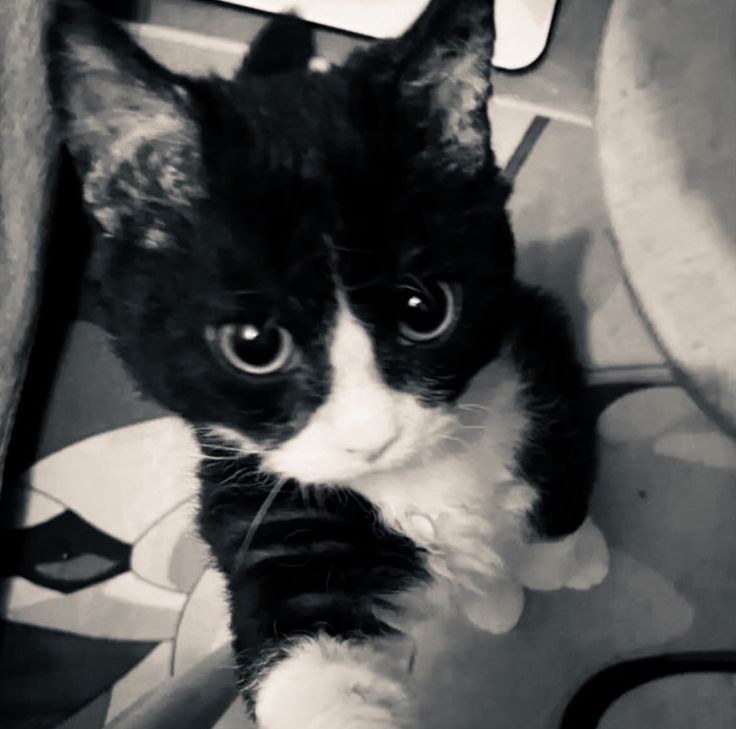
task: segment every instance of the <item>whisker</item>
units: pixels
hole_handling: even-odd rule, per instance
[[[437,436],[446,441],[458,443],[467,449],[471,449],[471,444],[462,439],[455,436],[448,435],[448,434],[441,433]]]
[[[251,465],[238,469],[232,474],[222,481],[220,482],[219,486],[223,487],[231,484],[247,473],[251,470]]]
[[[250,525],[242,544],[241,550],[245,551],[249,550],[255,536],[256,532],[263,521],[269,509],[278,495],[281,489],[287,480],[282,478],[277,480],[273,487],[263,501]]]
[[[332,243],[330,246],[331,249],[340,251],[348,253],[352,253],[369,254],[376,255],[375,251],[370,249],[362,248],[341,246],[337,244]]]
[[[246,455],[250,455],[251,452],[245,450],[239,446],[225,443],[215,442],[207,442],[206,446],[214,450],[226,452]]]
[[[491,408],[477,403],[464,403],[456,406],[458,410],[473,411],[479,411],[488,413],[492,412]]]
[[[363,289],[368,288],[382,282],[384,280],[383,277],[376,277],[376,278],[364,281],[351,285],[344,285],[343,288],[347,291],[359,291]]]

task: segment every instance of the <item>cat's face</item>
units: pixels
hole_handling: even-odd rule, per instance
[[[490,4],[476,0],[435,2],[405,38],[379,45],[322,75],[301,67],[278,73],[243,69],[235,81],[184,79],[163,70],[118,31],[74,14],[62,20],[55,40],[57,97],[64,112],[69,147],[77,165],[97,239],[94,268],[101,283],[108,325],[119,352],[145,391],[196,424],[206,426],[234,447],[261,453],[266,468],[304,482],[343,481],[428,455],[447,432],[453,403],[479,369],[497,355],[503,336],[513,269],[513,244],[504,207],[506,193],[493,160],[486,109],[493,35]]]

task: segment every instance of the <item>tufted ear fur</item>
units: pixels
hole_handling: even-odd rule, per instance
[[[431,154],[440,154],[450,167],[460,167],[469,172],[479,169],[490,157],[490,127],[487,110],[488,101],[491,94],[491,62],[495,37],[493,0],[432,0],[425,11],[405,35],[395,41],[391,53],[400,70],[399,93],[401,109],[425,132],[425,151]]]
[[[62,117],[65,140],[81,178],[87,207],[106,233],[115,235],[125,210],[161,204],[187,205],[196,193],[194,168],[198,158],[198,133],[191,114],[191,102],[181,79],[158,64],[120,27],[82,3],[60,0],[49,34],[48,50],[52,92],[56,106]]]

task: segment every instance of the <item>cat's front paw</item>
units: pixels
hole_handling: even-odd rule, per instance
[[[579,590],[587,590],[601,583],[608,573],[609,563],[609,554],[604,535],[588,518],[577,531],[561,540],[553,542],[543,542],[524,545],[518,557],[514,572],[521,584],[532,590],[549,591],[566,587]]]
[[[575,557],[576,567],[574,572],[564,585],[569,588],[579,590],[587,590],[600,584],[608,574],[610,558],[608,547],[604,536],[600,530],[589,518],[578,532],[578,537],[575,544]]]
[[[487,587],[483,595],[469,594],[464,598],[463,608],[465,615],[474,626],[487,633],[498,635],[510,632],[516,625],[520,619],[524,604],[524,595],[522,587],[517,583],[507,580],[499,580],[494,585]]]
[[[414,705],[393,655],[387,654],[371,645],[342,642],[327,638],[304,641],[272,670],[258,689],[256,697],[257,726],[262,729],[416,729]]]

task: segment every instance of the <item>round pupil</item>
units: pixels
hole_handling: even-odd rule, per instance
[[[433,331],[442,321],[445,315],[445,303],[442,290],[437,286],[427,290],[406,287],[402,292],[403,303],[402,318],[406,325],[416,332],[425,333]]]
[[[244,362],[257,366],[266,366],[279,355],[282,344],[282,339],[279,329],[275,327],[268,327],[261,329],[254,325],[249,324],[236,331],[233,337],[232,346],[234,353]]]

